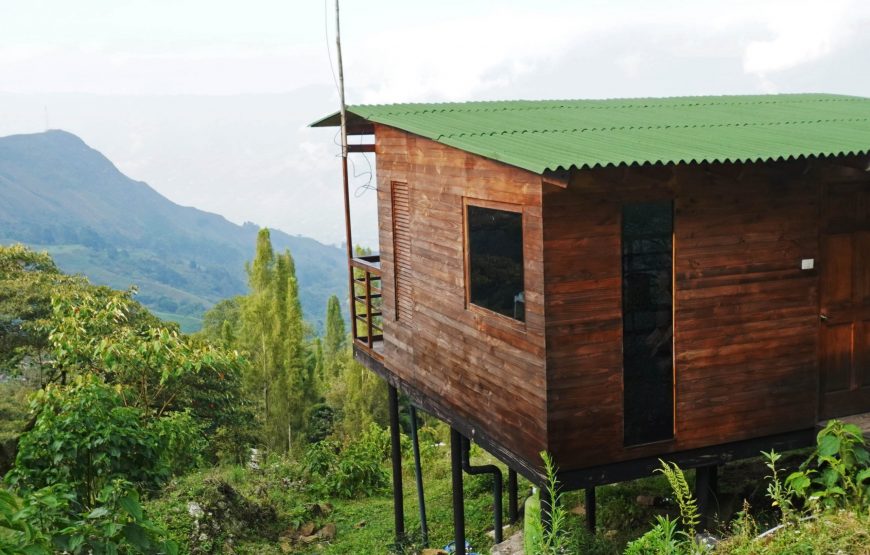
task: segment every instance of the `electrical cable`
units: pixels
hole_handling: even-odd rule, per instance
[[[356,167],[352,157],[348,156],[352,171],[352,177],[356,179],[363,176],[368,175],[368,180],[355,188],[354,195],[358,199],[368,191],[377,189],[372,184],[374,177],[374,169],[366,153],[362,153],[368,167],[368,171],[364,171],[357,173]],[[330,45],[330,38],[328,28],[329,17],[328,0],[324,0],[324,34],[326,42],[326,48],[332,77],[337,91],[340,95],[340,90],[334,67]],[[334,137],[333,142],[340,147],[342,146],[339,140],[341,132],[340,129]],[[360,144],[362,144],[362,138],[360,138]],[[335,156],[340,157],[341,153]]]

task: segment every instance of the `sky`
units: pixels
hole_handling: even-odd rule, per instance
[[[336,244],[343,242],[339,154],[334,131],[308,128],[307,124],[339,107],[334,77],[334,0],[0,0],[0,136],[59,128],[76,133],[134,179],[143,180],[175,202],[218,213],[235,222],[251,221]],[[681,1],[441,0],[433,3],[390,0],[345,0],[340,8],[348,103],[375,103],[496,99],[590,98],[802,92],[827,92],[870,96],[870,3],[865,0],[709,0]],[[354,155],[354,240],[376,247],[376,209],[371,189],[373,156]]]

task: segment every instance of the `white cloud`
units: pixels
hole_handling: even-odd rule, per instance
[[[16,91],[24,95],[0,95],[0,134],[43,130],[47,114],[52,125],[78,133],[133,177],[146,181],[177,202],[215,211],[237,222],[249,220],[336,243],[343,238],[340,177],[333,131],[302,127],[338,107],[327,58],[323,1],[251,0],[243,5],[234,0],[76,0],[19,1],[0,18],[0,91]],[[373,3],[348,0],[341,5],[349,102],[641,96],[818,90],[870,96],[869,41],[864,30],[870,27],[870,1],[861,0],[710,0],[690,2],[683,0],[546,0],[444,0],[434,3],[382,0]],[[355,238],[371,245],[376,241],[376,214],[372,193],[354,201]],[[118,96],[42,95],[36,93],[75,91]],[[249,97],[213,97],[251,92]],[[327,12],[326,22],[332,32],[333,18]],[[286,95],[260,94],[294,90]]]
[[[506,86],[518,76],[532,71],[575,40],[579,30],[562,24],[558,17],[512,12],[469,18],[451,19],[404,27],[389,33],[377,33],[346,49],[349,70],[347,75],[355,80],[363,102],[385,102],[429,99],[458,100],[471,98],[479,90],[493,86]]]
[[[770,20],[767,25],[771,37],[763,40],[755,40],[746,45],[743,60],[744,71],[761,76],[766,87],[772,87],[771,83],[764,79],[766,75],[785,70],[822,59],[849,42],[858,31],[862,13],[867,17],[868,11],[866,3],[846,0],[813,0],[791,3],[769,14]]]

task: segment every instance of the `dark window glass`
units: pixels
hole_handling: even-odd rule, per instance
[[[623,347],[624,369],[624,432],[626,444],[637,444],[667,439],[673,437],[673,384],[672,265],[673,204],[669,202],[624,205],[622,233]]]
[[[467,215],[469,255],[470,302],[501,314],[523,321],[525,313],[522,229],[522,213],[471,206],[467,206]]]

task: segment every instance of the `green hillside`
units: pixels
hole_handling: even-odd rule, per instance
[[[56,131],[0,138],[0,243],[20,242],[49,252],[65,272],[86,274],[93,282],[117,288],[139,287],[138,300],[164,317],[180,322],[186,331],[198,329],[204,311],[221,299],[246,292],[245,263],[253,254],[258,225],[248,223],[239,227],[221,216],[173,203],[142,182],[132,180],[120,172],[105,156],[87,146],[81,139],[67,132]],[[308,320],[319,327],[324,320],[327,297],[335,293],[342,299],[346,288],[342,250],[309,239],[273,230],[271,239],[277,250],[289,249],[295,259],[303,309]]]

